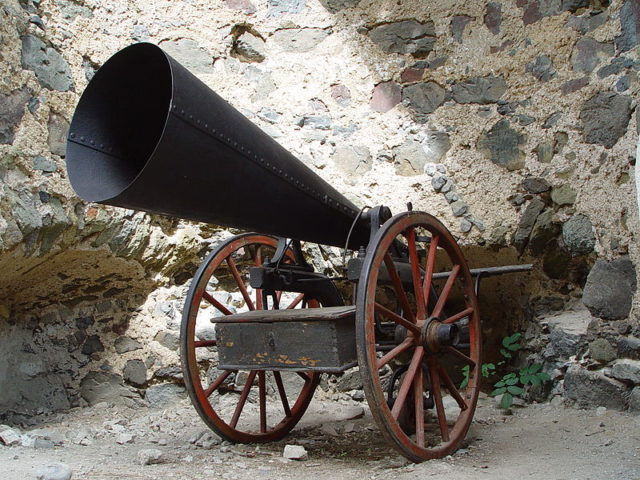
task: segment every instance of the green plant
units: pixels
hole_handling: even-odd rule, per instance
[[[513,403],[514,396],[521,396],[524,392],[524,387],[529,384],[537,386],[550,379],[549,375],[541,371],[543,365],[535,363],[527,367],[522,368],[518,373],[513,372],[505,374],[500,380],[493,385],[494,389],[490,395],[494,397],[503,394],[500,404],[502,408],[509,408]],[[498,367],[505,365],[509,359],[513,358],[513,353],[523,348],[519,341],[523,335],[520,333],[515,333],[502,339],[501,344],[500,353],[503,359],[496,364],[490,363],[485,363],[481,365],[481,375],[486,378],[490,377],[496,373]],[[462,368],[463,378],[460,388],[464,388],[468,385],[470,372],[470,366],[466,365]]]
[[[537,363],[531,365],[520,370],[518,373],[512,372],[505,375],[499,381],[494,384],[494,389],[490,395],[494,397],[499,395],[503,395],[499,406],[505,409],[510,407],[513,403],[514,396],[521,396],[524,392],[524,388],[527,384],[536,385],[540,385],[545,381],[550,380],[550,376],[544,372],[541,371],[542,365]]]

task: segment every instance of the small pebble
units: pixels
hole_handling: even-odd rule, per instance
[[[291,460],[304,460],[308,458],[308,453],[304,447],[300,445],[286,445],[283,452],[283,458]]]
[[[162,451],[155,449],[143,449],[138,452],[137,457],[138,463],[141,465],[147,465],[163,463],[165,460]]]

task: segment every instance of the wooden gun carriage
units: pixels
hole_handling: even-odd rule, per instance
[[[98,71],[82,95],[72,121],[67,144],[67,169],[73,187],[84,200],[260,232],[235,235],[220,243],[202,263],[190,285],[181,326],[181,358],[185,384],[195,408],[205,423],[222,437],[233,442],[264,442],[280,439],[296,425],[309,405],[322,373],[338,373],[357,365],[371,414],[388,440],[406,457],[416,462],[449,454],[457,448],[470,426],[479,394],[481,361],[481,325],[476,291],[481,277],[530,269],[529,265],[470,270],[454,237],[441,222],[427,213],[409,210],[394,216],[384,205],[360,210],[159,48],[150,44],[135,44],[117,53]],[[346,280],[353,284],[354,305],[346,305],[333,277],[315,271],[304,257],[301,240],[357,251],[346,267]],[[469,366],[467,387],[458,388],[462,366]]]

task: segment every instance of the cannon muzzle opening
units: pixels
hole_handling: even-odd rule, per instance
[[[115,54],[100,68],[83,93],[73,117],[68,138],[66,159],[69,177],[74,190],[85,200],[276,235],[343,247],[350,228],[358,213],[358,208],[157,46],[140,42]],[[349,246],[357,248],[368,243],[369,229],[365,220],[355,226]]]

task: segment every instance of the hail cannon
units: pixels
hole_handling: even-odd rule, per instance
[[[384,436],[404,455],[415,463],[454,452],[468,431],[476,407],[481,377],[481,328],[477,292],[480,277],[530,269],[529,265],[470,270],[455,239],[442,223],[428,213],[411,210],[394,216],[386,206],[360,210],[158,47],[150,44],[134,44],[117,53],[100,68],[85,90],[75,112],[68,137],[66,161],[70,183],[83,200],[253,231],[227,238],[207,256],[191,282],[183,313],[180,342],[184,381],[194,407],[204,422],[220,436],[232,442],[267,442],[282,438],[296,425],[308,407],[322,373],[339,373],[357,365],[371,413]],[[315,271],[305,259],[300,241],[336,246],[360,252],[349,261],[346,278],[354,285],[354,305],[346,305],[334,278]],[[467,386],[460,387],[460,371],[468,366]]]

